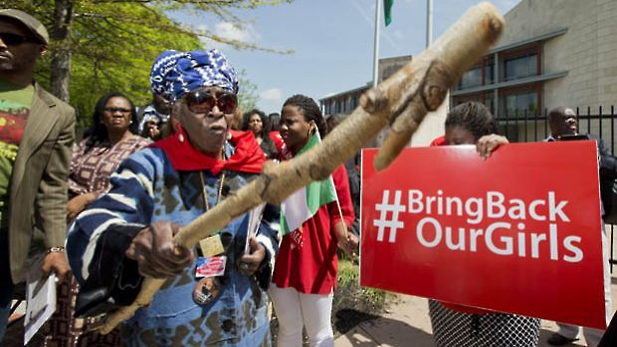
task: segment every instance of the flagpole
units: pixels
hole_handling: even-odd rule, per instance
[[[375,0],[376,7],[375,14],[375,21],[374,42],[374,46],[373,69],[373,88],[377,87],[378,83],[378,71],[379,49],[380,26],[380,22],[381,2],[384,0]]]
[[[335,199],[339,214],[340,217],[342,222],[345,222],[344,217],[339,199],[338,194],[336,190],[336,186],[333,180],[332,174],[331,176],[330,174],[329,179],[332,185],[335,189]]]
[[[334,194],[336,203],[341,220],[344,222],[344,217],[339,199],[338,194],[336,190],[336,186],[333,180],[333,176],[330,173],[329,178],[330,182],[332,186],[333,188],[334,186]],[[322,141],[321,136],[318,130],[316,130],[315,133],[316,134],[319,141],[320,142]]]
[[[332,174],[330,174],[329,177],[330,182],[332,186],[333,188],[334,186],[334,194],[337,207],[340,218],[340,221],[345,225],[345,229],[349,232],[349,229],[345,221],[341,206],[339,199],[338,194],[336,190],[337,187],[334,182]],[[352,252],[351,256],[353,261],[354,255],[355,257],[355,252]],[[346,235],[348,242],[350,239],[349,234]]]
[[[427,15],[426,42],[426,47],[429,47],[432,42],[432,38],[433,20],[433,0],[427,0]]]

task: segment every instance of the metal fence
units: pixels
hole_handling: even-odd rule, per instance
[[[530,114],[527,112],[520,114],[503,117],[497,117],[497,121],[500,134],[506,136],[510,142],[537,142],[542,141],[550,135],[546,108],[542,114]],[[592,110],[591,106],[584,109],[576,108],[579,133],[596,135],[602,139],[606,147],[610,150],[611,154],[615,156],[615,147],[616,143],[615,132],[615,124],[617,116],[615,112],[615,106],[608,108],[599,107]],[[610,237],[610,268],[612,274],[613,266],[617,264],[617,260],[615,257],[615,232],[617,229],[617,225],[605,224]]]

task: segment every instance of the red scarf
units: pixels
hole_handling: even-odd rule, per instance
[[[175,170],[180,171],[187,171],[208,170],[217,175],[223,170],[235,171],[249,173],[261,173],[262,167],[266,160],[264,152],[262,151],[253,134],[249,131],[244,132],[230,130],[231,139],[229,140],[235,147],[235,152],[229,159],[225,160],[209,156],[194,148],[188,141],[188,137],[182,127],[179,126],[178,132],[169,137],[151,144],[151,147],[161,148],[165,153],[171,162]]]

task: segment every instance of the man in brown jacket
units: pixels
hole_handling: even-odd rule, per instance
[[[43,25],[36,19],[21,11],[0,8],[0,345],[5,333],[14,287],[23,282],[32,260],[43,255],[42,268],[43,273],[55,272],[61,281],[69,269],[63,247],[66,233],[67,179],[74,133],[75,116],[72,108],[45,91],[32,79],[36,59],[46,52],[49,36]]]

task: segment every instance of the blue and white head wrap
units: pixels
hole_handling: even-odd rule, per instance
[[[168,100],[174,101],[180,98],[185,94],[200,87],[208,87],[212,86],[219,87],[229,92],[237,94],[239,86],[237,76],[235,70],[229,63],[226,57],[219,51],[215,49],[205,51],[196,51],[184,52],[171,50],[163,52],[155,61],[151,70],[150,80],[152,92],[163,97]]]

